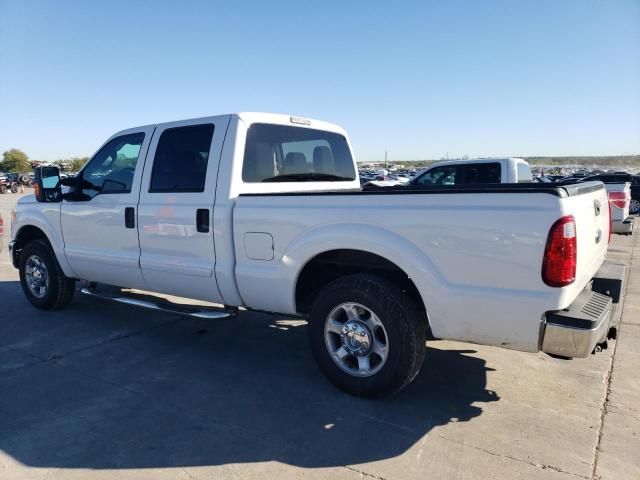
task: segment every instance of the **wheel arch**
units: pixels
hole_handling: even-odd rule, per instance
[[[19,261],[21,252],[28,243],[34,240],[41,239],[46,241],[51,248],[59,264],[65,275],[71,278],[75,276],[60,246],[55,242],[42,225],[29,223],[18,227],[17,231],[13,238],[14,242],[11,255],[14,267],[18,268]]]
[[[420,311],[426,315],[427,311],[425,303],[416,285],[408,274],[403,269],[393,262],[375,253],[358,249],[345,248],[328,250],[317,254],[307,261],[298,274],[295,285],[295,302],[297,311],[303,313],[309,313],[312,301],[322,288],[332,281],[345,276],[360,273],[376,274],[389,280],[398,285],[415,303]]]

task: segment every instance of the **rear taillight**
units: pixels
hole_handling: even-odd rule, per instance
[[[577,240],[575,219],[572,215],[568,215],[561,218],[554,223],[549,232],[543,259],[542,270],[542,277],[545,284],[554,287],[563,287],[574,282],[576,273],[577,255]]]
[[[0,236],[3,236],[4,234],[4,224],[2,216],[0,214]]]
[[[625,192],[608,192],[608,197],[610,204],[612,204],[616,207],[622,209],[626,208],[630,201]]]

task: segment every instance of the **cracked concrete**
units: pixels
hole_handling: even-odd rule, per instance
[[[22,296],[16,274],[3,254],[0,260],[0,296],[4,310],[0,326],[0,479],[208,479],[263,478],[494,479],[640,478],[637,462],[640,394],[637,373],[640,326],[635,315],[640,304],[640,268],[637,262],[630,276],[619,339],[613,348],[585,359],[565,361],[547,356],[445,341],[430,341],[423,371],[408,389],[385,401],[363,401],[336,391],[319,373],[306,346],[306,326],[299,320],[244,311],[236,320],[213,322],[148,312],[78,296],[67,310],[51,314],[34,310]],[[635,254],[633,237],[614,237],[610,256],[627,262]]]

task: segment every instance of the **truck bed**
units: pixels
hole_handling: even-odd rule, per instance
[[[239,292],[246,304],[266,310],[295,313],[295,300],[291,295],[299,272],[314,255],[337,248],[370,252],[396,263],[413,281],[423,297],[432,331],[436,337],[489,344],[529,351],[537,351],[542,318],[545,312],[562,309],[569,305],[601,266],[606,251],[608,231],[607,197],[601,182],[572,184],[508,184],[475,186],[403,187],[368,188],[360,191],[245,194],[238,197],[233,217],[236,264],[235,271]],[[541,282],[541,264],[550,226],[567,213],[575,216],[578,233],[578,263],[576,281],[568,287],[552,288]],[[245,240],[262,231],[273,239],[273,261],[250,259],[252,245]],[[593,221],[595,200],[605,208],[597,223]],[[597,228],[602,238],[594,245]],[[255,289],[256,282],[263,286]]]

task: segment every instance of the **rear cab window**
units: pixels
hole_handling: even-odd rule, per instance
[[[273,124],[255,123],[248,128],[242,170],[242,180],[246,183],[255,183],[311,181],[353,181],[356,177],[354,162],[346,138],[338,133],[308,128]]]

